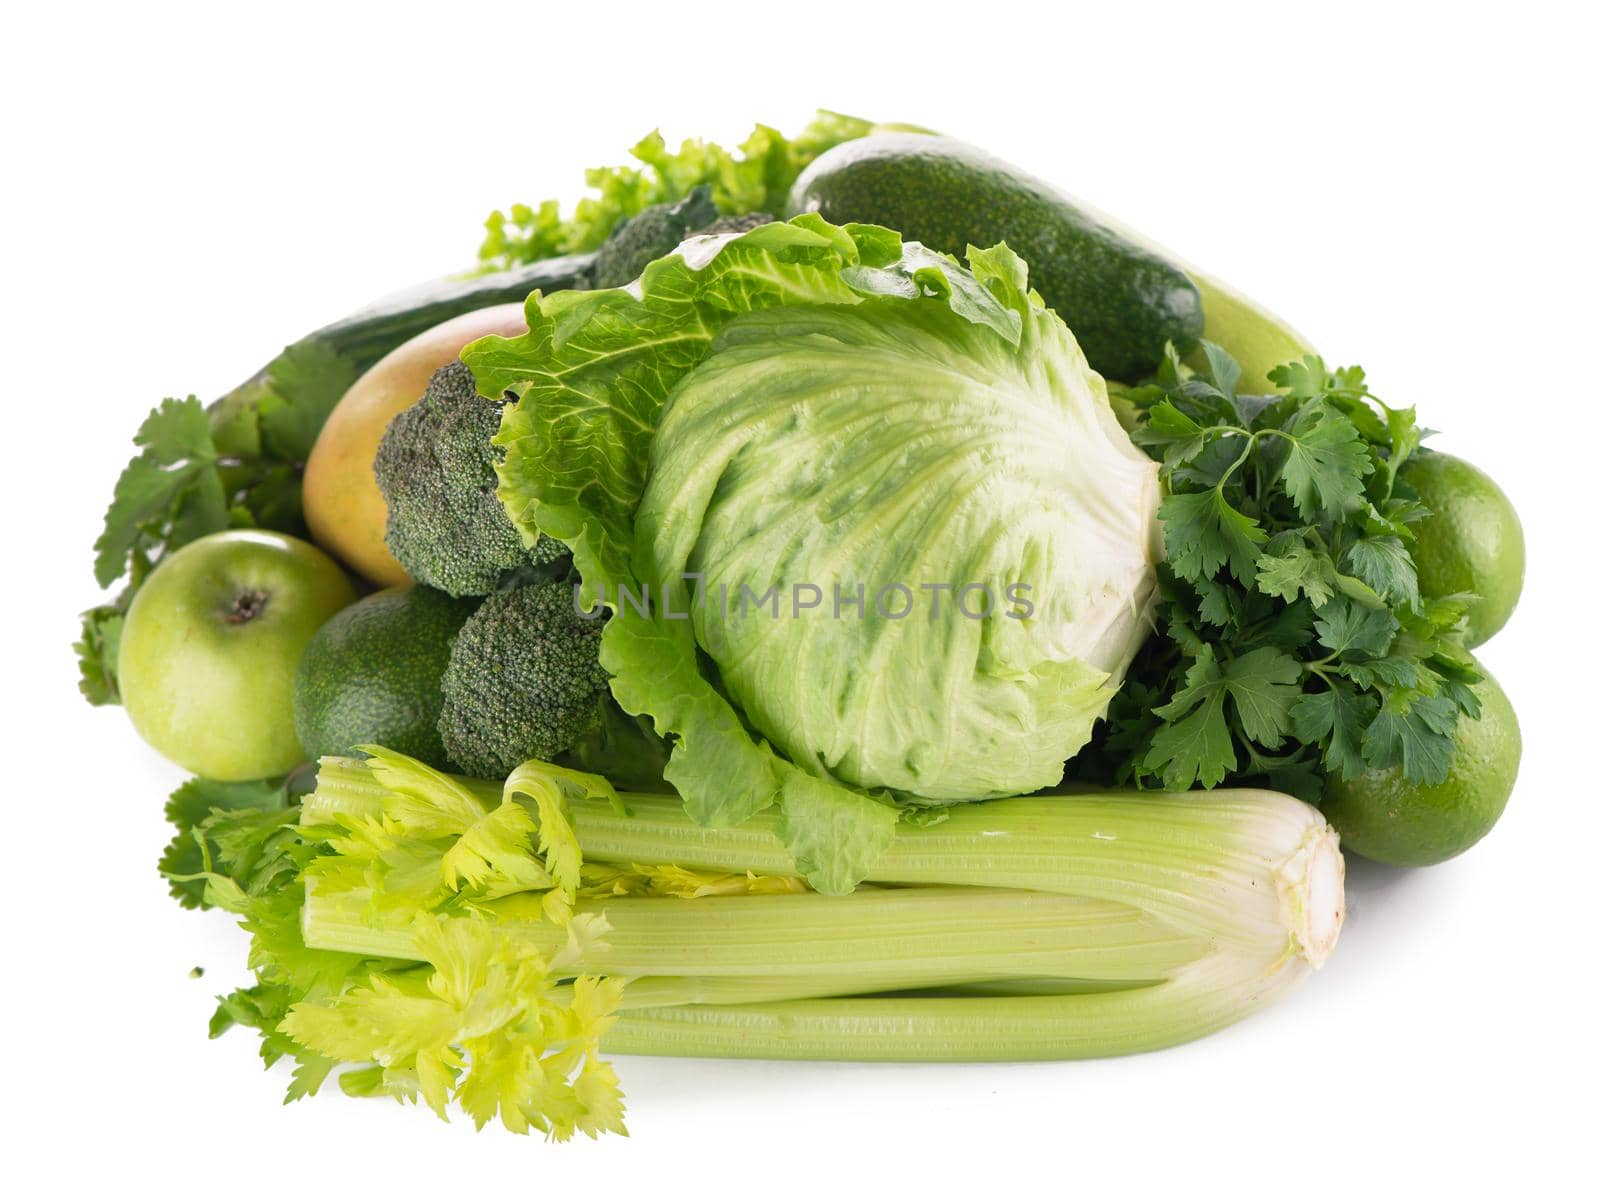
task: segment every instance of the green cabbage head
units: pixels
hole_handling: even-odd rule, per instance
[[[820,889],[848,889],[887,842],[905,806],[1018,794],[1051,785],[1089,737],[1147,629],[1159,548],[1157,467],[1130,443],[1067,327],[1026,289],[1026,265],[1005,247],[969,251],[967,268],[883,229],[804,217],[737,236],[691,242],[628,289],[529,298],[526,336],[480,341],[464,354],[485,394],[518,394],[501,430],[501,499],[525,535],[549,534],[572,547],[588,601],[612,608],[601,649],[617,700],[675,743],[666,775],[701,822],[732,825],[771,808],[801,871]]]

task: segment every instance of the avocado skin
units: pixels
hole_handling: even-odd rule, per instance
[[[443,701],[441,682],[458,631],[480,602],[476,599],[456,599],[428,587],[383,589],[347,607],[324,624],[308,645],[299,663],[294,694],[296,733],[309,758],[358,754],[361,744],[382,745],[441,769],[449,764],[437,724]]]
[[[1031,284],[1072,330],[1092,367],[1111,379],[1133,382],[1147,377],[1160,363],[1168,340],[1184,351],[1196,344],[1205,326],[1200,295],[1194,283],[1173,263],[1119,235],[1048,184],[966,143],[943,137],[892,133],[847,142],[819,156],[797,179],[787,202],[787,216],[816,211],[832,223],[863,222],[894,228],[906,238],[960,258],[969,245],[986,247],[1003,240],[1029,263]]]

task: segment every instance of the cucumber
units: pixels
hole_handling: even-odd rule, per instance
[[[506,270],[478,276],[442,278],[395,292],[346,317],[324,327],[308,336],[329,346],[362,372],[394,348],[436,325],[463,313],[509,302],[521,302],[535,289],[547,292],[587,287],[595,253],[585,253],[552,258]]]
[[[310,333],[207,408],[216,448],[226,454],[255,455],[261,448],[253,416],[260,400],[270,391],[272,369],[298,348],[319,347],[333,350],[332,366],[338,368],[348,384],[396,347],[432,327],[466,312],[525,299],[535,288],[544,292],[588,287],[596,254],[591,252],[552,258],[515,268],[478,276],[441,278],[397,291],[343,318]]]
[[[1183,351],[1193,347],[1205,329],[1200,290],[1177,264],[1115,230],[1089,209],[1044,182],[972,146],[947,137],[888,132],[844,143],[819,156],[796,180],[787,204],[788,216],[815,211],[835,224],[854,221],[884,225],[937,250],[959,256],[969,245],[988,246],[1003,240],[1029,263],[1031,284],[1072,330],[1091,365],[1108,378],[1136,382],[1155,370],[1169,341]]]

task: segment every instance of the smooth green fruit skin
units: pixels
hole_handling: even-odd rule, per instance
[[[1204,337],[1225,349],[1240,367],[1239,392],[1249,394],[1273,394],[1278,387],[1268,379],[1268,373],[1280,365],[1316,353],[1309,340],[1279,317],[1233,288],[1192,268],[1187,268],[1202,296],[1205,318]],[[1195,349],[1185,361],[1197,369],[1206,366],[1203,353]]]
[[[1374,861],[1399,866],[1433,865],[1459,855],[1487,834],[1500,817],[1514,785],[1521,758],[1521,736],[1515,712],[1498,682],[1488,676],[1474,688],[1483,705],[1480,719],[1460,718],[1455,738],[1455,757],[1444,782],[1427,787],[1408,781],[1395,769],[1369,772],[1352,781],[1331,777],[1320,809],[1339,834],[1345,849]]]
[[[1108,378],[1138,381],[1157,369],[1168,340],[1184,350],[1196,343],[1204,327],[1200,291],[1173,262],[1125,237],[1053,187],[976,148],[946,137],[888,132],[844,143],[819,156],[796,181],[787,202],[788,216],[815,211],[833,223],[864,222],[895,228],[906,238],[960,258],[969,245],[988,247],[1003,240],[1029,264],[1031,284],[1069,326],[1092,366]]]
[[[419,586],[387,589],[371,595],[335,614],[314,636],[301,657],[294,688],[294,721],[302,750],[311,758],[355,754],[361,745],[380,744],[440,768],[449,764],[437,726],[442,704],[441,682],[457,633],[479,603],[476,599],[455,599],[433,589]]]
[[[350,580],[331,558],[309,543],[279,533],[240,529],[211,535],[185,546],[160,564],[141,586],[130,607],[121,641],[118,664],[124,706],[138,733],[168,759],[202,777],[232,782],[283,775],[306,759],[293,730],[293,679],[302,651],[324,621],[356,598]]]
[[[1487,474],[1459,457],[1439,452],[1425,452],[1408,461],[1400,471],[1400,479],[1412,487],[1432,515],[1412,525],[1416,538],[1412,551],[1422,595],[1431,599],[1467,591],[1479,597],[1466,616],[1467,644],[1473,649],[1490,639],[1508,622],[1521,596],[1525,569],[1525,539],[1519,517],[1507,496]]]

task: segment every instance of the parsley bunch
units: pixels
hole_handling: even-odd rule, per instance
[[[1222,349],[1206,344],[1207,375],[1188,371],[1171,352],[1155,383],[1124,394],[1136,412],[1135,440],[1160,463],[1167,494],[1160,510],[1166,548],[1157,630],[1134,662],[1094,744],[1072,764],[1071,778],[1181,789],[1249,780],[1317,801],[1326,777],[1396,767],[1417,783],[1440,782],[1450,767],[1457,718],[1480,713],[1473,686],[1482,676],[1464,645],[1461,622],[1471,596],[1423,599],[1411,550],[1413,524],[1429,514],[1400,477],[1401,466],[1422,446],[1414,409],[1393,409],[1371,393],[1359,367],[1330,372],[1316,356],[1281,366],[1268,375],[1282,393],[1264,397],[1237,393],[1240,368]]]

